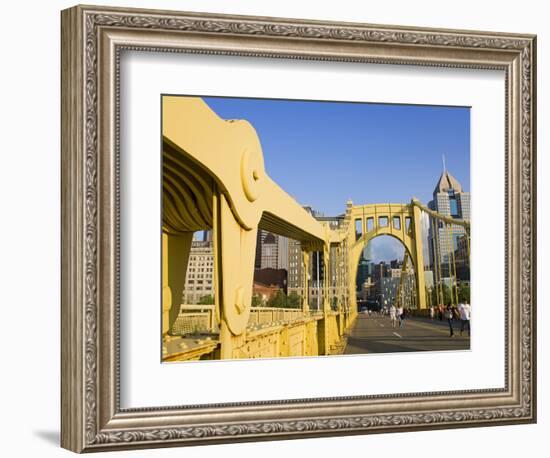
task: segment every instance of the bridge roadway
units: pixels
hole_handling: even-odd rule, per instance
[[[368,316],[366,314],[360,313],[354,326],[349,334],[344,354],[386,353],[399,352],[426,351],[459,350],[470,350],[470,339],[465,331],[464,336],[460,336],[460,321],[453,322],[454,337],[449,337],[449,329],[446,321],[432,320],[428,318],[410,317],[403,320],[402,326],[393,328],[389,317],[374,313]]]

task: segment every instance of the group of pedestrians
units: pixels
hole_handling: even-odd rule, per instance
[[[460,336],[462,336],[466,330],[469,337],[471,332],[471,327],[470,323],[471,317],[471,306],[467,303],[459,303],[458,306],[446,305],[441,304],[437,307],[431,306],[429,309],[430,318],[434,321],[437,309],[439,320],[443,321],[443,320],[447,321],[449,328],[449,337],[454,337],[455,333],[454,322],[460,322]],[[402,327],[405,314],[403,307],[391,304],[388,311],[392,326],[391,328]]]
[[[391,304],[389,311],[390,319],[392,324],[392,328],[398,327],[402,327],[403,320],[404,316],[404,310],[402,306],[396,307],[394,306],[396,305]]]
[[[453,321],[458,320],[460,321],[460,335],[462,336],[467,327],[468,335],[470,337],[471,329],[470,325],[471,313],[471,306],[467,303],[459,303],[457,307],[449,305],[445,307],[442,303],[438,307],[439,319],[441,320],[445,319],[449,325],[450,337],[454,337]],[[435,306],[430,306],[430,318],[435,320]]]

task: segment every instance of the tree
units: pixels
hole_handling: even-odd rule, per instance
[[[290,308],[301,308],[302,304],[302,298],[294,291],[293,290],[287,298],[287,307]]]
[[[252,296],[252,300],[251,303],[252,307],[261,307],[262,305],[262,300],[260,296],[261,295],[255,294]]]
[[[470,303],[470,286],[467,284],[462,284],[458,286],[458,298],[459,302],[464,303]]]
[[[276,294],[270,298],[267,302],[267,306],[269,307],[280,308],[286,308],[287,302],[287,298],[283,291],[282,290],[278,290]]]
[[[200,305],[213,305],[214,303],[214,296],[210,295],[205,295],[200,298],[197,304]]]
[[[451,290],[447,285],[443,283],[439,287],[440,294],[438,298],[437,290],[435,286],[432,290],[432,304],[437,307],[441,302],[441,289],[443,296],[443,305],[450,305],[452,302]]]
[[[438,306],[440,302],[440,298],[438,296],[437,292],[437,288],[434,286],[432,290],[432,304],[436,307]]]

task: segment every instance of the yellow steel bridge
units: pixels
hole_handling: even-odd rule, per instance
[[[360,255],[367,243],[379,235],[389,235],[401,241],[414,268],[417,309],[425,309],[429,301],[426,294],[421,226],[422,211],[450,228],[454,225],[464,226],[469,237],[469,222],[453,219],[432,211],[413,198],[409,203],[393,203],[354,205],[348,201],[343,226],[336,230],[317,220],[270,178],[265,168],[259,139],[253,126],[245,120],[222,120],[200,98],[164,96],[162,110],[163,186],[162,271],[162,306],[163,360],[168,361],[215,358],[222,359],[336,354],[341,351],[344,335],[357,318],[356,277]],[[321,251],[326,273],[332,256],[337,267],[334,282],[325,281],[322,287],[322,306],[320,310],[310,310],[307,286],[303,288],[301,310],[269,310],[251,306],[257,232],[259,228],[300,241],[302,253],[302,285],[307,285],[310,255],[314,251]],[[192,342],[170,334],[181,312],[181,302],[193,233],[207,228],[213,230],[215,298],[213,306],[195,306],[193,313],[208,320],[211,329],[216,329],[215,338],[196,339]]]

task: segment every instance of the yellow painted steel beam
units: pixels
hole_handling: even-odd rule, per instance
[[[192,161],[197,166],[206,170],[226,197],[236,219],[242,227],[248,230],[258,226],[262,219],[261,225],[279,234],[306,243],[310,243],[321,248],[325,242],[325,232],[324,225],[315,219],[267,175],[265,170],[261,146],[255,130],[251,124],[244,120],[224,120],[217,116],[202,99],[195,97],[165,96],[162,103],[163,119],[163,139],[168,149],[175,149]]]
[[[406,268],[409,257],[408,252],[409,251],[405,250],[404,258],[401,272],[399,284],[397,289],[396,298],[396,302],[400,304],[402,304],[401,298],[401,294],[403,283],[404,278],[406,273]]]
[[[470,220],[465,220],[455,219],[449,216],[443,215],[431,209],[425,205],[421,203],[418,199],[413,198],[410,203],[419,208],[423,211],[436,218],[449,224],[452,224],[464,227],[469,233],[470,227]]]

